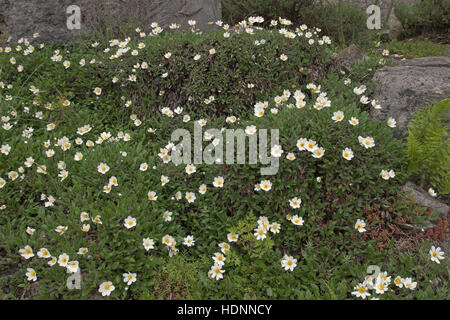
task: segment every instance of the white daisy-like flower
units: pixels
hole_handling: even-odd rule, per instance
[[[279,145],[274,145],[271,149],[271,155],[274,157],[281,157],[281,156],[283,152],[283,150],[281,146]]]
[[[300,208],[300,206],[302,202],[300,198],[296,197],[292,198],[294,199],[289,200],[289,203],[291,207],[295,209]]]
[[[194,245],[195,243],[194,237],[191,235],[189,235],[185,237],[184,240],[183,244],[187,246],[188,247],[190,247]]]
[[[128,216],[124,221],[124,226],[128,229],[132,228],[132,227],[136,226],[136,218],[134,218],[130,216]]]
[[[431,260],[439,264],[440,264],[440,260],[443,260],[444,258],[444,252],[440,249],[442,248],[438,247],[432,246],[429,252],[431,257]]]
[[[105,163],[100,163],[97,168],[98,172],[103,174],[107,173],[110,169],[110,167]]]
[[[297,265],[297,259],[291,256],[286,255],[282,258],[281,262],[281,266],[287,271],[293,271],[294,269]]]
[[[137,281],[137,277],[136,273],[123,273],[123,280],[128,286]]]
[[[361,283],[354,287],[354,290],[351,294],[361,298],[364,299],[372,294],[369,293],[369,288],[367,287],[365,283]]]
[[[355,229],[359,231],[361,233],[365,232],[366,231],[365,227],[366,225],[364,221],[360,219],[357,219],[357,220],[355,224]]]
[[[110,296],[110,295],[115,289],[115,288],[111,281],[107,281],[102,283],[99,288],[99,292],[103,295],[101,296]]]
[[[353,151],[349,148],[345,148],[342,152],[342,156],[347,160],[351,160],[354,156]]]
[[[302,225],[304,224],[304,220],[303,218],[298,216],[299,215],[294,215],[293,217],[292,215],[291,222],[295,225],[303,226]]]
[[[217,176],[219,177],[215,177],[213,182],[213,186],[215,187],[222,188],[224,183],[224,178],[221,176]]]
[[[143,245],[146,251],[151,250],[149,249],[154,249],[154,244],[155,244],[153,239],[148,238],[144,238],[143,241]]]
[[[261,189],[267,192],[267,191],[271,190],[272,186],[272,183],[268,180],[262,180],[259,185]]]

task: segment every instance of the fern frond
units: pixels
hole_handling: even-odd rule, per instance
[[[416,173],[421,172],[432,184],[440,193],[445,194],[450,192],[450,137],[445,124],[449,122],[450,110],[450,99],[445,99],[416,112],[414,118],[408,126],[407,154],[409,161],[408,169],[410,173]]]

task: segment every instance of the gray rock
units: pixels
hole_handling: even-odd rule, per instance
[[[368,57],[362,53],[356,45],[353,44],[348,47],[344,49],[337,53],[332,54],[332,58],[335,66],[338,72],[343,71],[351,71],[352,66],[355,62],[359,61],[363,61],[368,59]]]
[[[221,19],[221,0],[215,0],[94,0],[0,0],[0,33],[11,37],[16,40],[22,37],[31,38],[33,33],[38,32],[40,36],[39,41],[67,42],[79,39],[82,35],[89,34],[96,30],[104,31],[108,28],[116,28],[128,23],[138,26],[147,33],[151,30],[151,22],[157,22],[161,27],[166,28],[172,23],[181,24],[181,29],[189,29],[188,20],[196,20],[196,28],[202,31],[206,31],[214,28],[216,24],[208,24],[208,22],[214,22]],[[66,11],[70,5],[77,5],[81,11],[81,28],[73,30],[67,29],[67,19],[72,15]]]
[[[427,192],[420,187],[411,182],[407,182],[402,188],[403,191],[408,193],[411,192],[411,196],[417,204],[430,208],[432,208],[437,211],[439,217],[443,218],[447,216],[449,211],[449,207],[445,204],[440,202],[434,198],[430,196]]]
[[[442,239],[439,244],[443,252],[445,253],[444,257],[446,257],[447,261],[450,261],[450,240],[447,236],[447,238]]]
[[[450,57],[426,57],[400,61],[396,66],[382,68],[375,73],[374,80],[377,82],[374,95],[374,99],[381,105],[382,109],[371,109],[370,113],[372,118],[378,120],[386,121],[389,117],[393,117],[397,123],[396,137],[405,137],[407,133],[406,129],[408,124],[413,117],[416,111],[433,103],[444,99],[450,97]]]

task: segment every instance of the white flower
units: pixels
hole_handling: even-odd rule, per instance
[[[213,258],[215,265],[217,265],[221,267],[223,266],[226,260],[225,256],[221,253],[216,252],[213,257]]]
[[[361,233],[365,232],[366,231],[365,227],[366,225],[364,221],[360,219],[357,219],[356,223],[355,224],[355,229],[356,229]]]
[[[275,234],[280,233],[281,225],[279,223],[273,222],[270,226],[270,231]]]
[[[403,279],[399,276],[398,276],[394,279],[394,283],[397,287],[402,288],[404,285],[404,279]]]
[[[428,191],[429,195],[433,197],[436,197],[437,195],[437,194],[433,188],[429,188]]]
[[[308,142],[308,140],[304,138],[301,138],[297,140],[297,144],[296,145],[300,152],[301,151],[302,151],[306,150],[306,146]]]
[[[69,257],[66,253],[62,253],[64,254],[59,255],[58,260],[58,265],[62,267],[66,267],[69,261]]]
[[[68,272],[71,273],[76,273],[78,270],[79,269],[79,265],[78,261],[69,261],[66,266]]]
[[[100,163],[97,168],[98,172],[104,174],[109,171],[110,167],[106,164],[104,163]]]
[[[441,249],[440,247],[435,248],[435,246],[432,246],[429,252],[431,257],[431,260],[439,264],[440,264],[440,261],[438,260],[443,260],[444,258],[444,253]]]
[[[151,250],[149,249],[154,249],[154,240],[149,238],[144,238],[143,241],[143,245],[146,251]]]
[[[78,254],[80,255],[84,255],[88,253],[88,248],[82,247],[81,249],[80,247],[77,253]]]
[[[345,148],[342,153],[342,156],[347,160],[351,160],[354,156],[353,151],[349,148]]]
[[[193,165],[187,165],[185,169],[186,173],[190,175],[196,172],[196,167]]]
[[[36,281],[37,279],[36,273],[34,269],[32,268],[27,268],[26,277],[27,275],[27,280],[30,281]]]
[[[229,233],[227,236],[228,241],[231,242],[237,242],[239,237],[239,235],[234,233]]]
[[[380,176],[385,180],[388,180],[389,178],[389,174],[387,170],[383,170],[380,172]]]
[[[58,234],[63,235],[67,230],[68,228],[69,227],[60,225],[55,228],[55,232],[60,233]]]
[[[221,266],[217,265],[214,265],[214,267],[213,265],[208,273],[209,277],[210,277],[213,279],[219,280],[223,278],[223,273],[226,271],[222,270]]]
[[[281,156],[283,152],[282,147],[279,145],[274,145],[271,149],[271,154],[273,157],[277,157],[277,158]]]
[[[375,284],[374,289],[375,289],[377,294],[384,294],[384,292],[388,291],[388,285],[383,281],[379,278],[378,278]]]
[[[199,193],[201,194],[205,194],[207,189],[207,186],[205,184],[201,184],[203,185],[200,185],[199,189]]]
[[[162,175],[160,179],[161,181],[161,185],[163,186],[169,182],[171,180],[166,176]]]
[[[360,136],[358,138],[360,144],[367,149],[370,148],[374,147],[375,145],[374,139],[372,137],[368,137],[364,138]]]
[[[354,126],[358,125],[359,124],[359,120],[357,118],[353,117],[349,120],[349,123]]]
[[[27,226],[26,233],[30,235],[30,236],[34,234],[35,230],[34,228],[28,227]]]
[[[136,226],[136,218],[134,218],[130,216],[128,216],[124,221],[124,226],[128,229],[132,228],[132,227]]]
[[[300,198],[294,197],[293,199],[289,200],[289,203],[292,208],[297,209],[295,208],[300,208],[300,206],[302,202]]]
[[[311,155],[315,158],[319,158],[323,157],[324,153],[325,153],[325,149],[321,147],[319,147],[315,149],[312,153],[314,153]]]
[[[271,190],[272,184],[269,180],[265,180],[261,181],[259,185],[262,190],[267,191]]]
[[[412,278],[405,278],[404,280],[404,284],[405,288],[407,288],[411,290],[414,290],[416,287],[417,286],[417,282],[414,282],[413,283]]]
[[[247,126],[245,129],[245,133],[249,135],[252,135],[256,133],[256,126],[252,125],[251,126]]]
[[[298,217],[298,215],[294,215],[291,219],[291,221],[294,225],[298,225],[302,226],[304,223],[304,221],[302,217]]]
[[[254,115],[257,117],[261,117],[263,116],[265,111],[264,107],[259,105],[255,105],[254,110]]]
[[[195,193],[191,192],[186,192],[186,196],[185,194],[186,199],[188,202],[189,203],[193,203],[196,199]]]
[[[286,255],[282,258],[281,262],[281,266],[287,271],[293,271],[294,269],[297,265],[297,259],[295,259],[291,256]]]
[[[75,161],[79,161],[83,159],[83,154],[80,152],[76,152],[75,156],[74,154],[74,159]]]
[[[112,293],[111,292],[115,290],[115,288],[111,281],[107,281],[102,283],[99,288],[99,292],[103,295],[101,296],[108,296]]]
[[[11,149],[10,145],[8,144],[4,145],[2,145],[0,150],[2,151],[0,152],[6,155],[8,155]]]
[[[296,159],[295,154],[293,153],[288,153],[286,156],[287,159],[292,161]]]
[[[266,238],[266,234],[267,230],[264,227],[260,226],[255,230],[254,235],[255,236],[257,240],[264,240]]]
[[[189,235],[185,237],[184,240],[183,244],[189,247],[193,246],[195,243],[194,237],[191,235]]]
[[[163,213],[163,218],[166,222],[170,222],[172,219],[172,212],[171,212],[167,210]]]
[[[316,141],[312,140],[308,140],[305,146],[305,149],[310,152],[314,152],[318,147]]]
[[[396,120],[393,118],[389,118],[387,122],[387,125],[392,128],[395,128],[396,126]]]
[[[224,178],[221,176],[217,176],[219,177],[215,177],[213,182],[213,186],[216,187],[222,188],[224,183]]]
[[[341,111],[336,111],[338,112],[334,112],[333,115],[332,120],[336,121],[334,122],[339,122],[343,120],[344,118],[344,113]]]
[[[360,297],[363,299],[371,295],[370,294],[368,291],[369,288],[363,283],[361,283],[354,287],[354,291],[350,294],[357,296],[355,297]]]
[[[24,248],[19,250],[20,255],[26,259],[28,259],[34,256],[34,254],[32,248],[28,245],[27,244]]]
[[[148,199],[152,201],[156,201],[158,197],[156,194],[157,193],[153,191],[149,191],[148,194]]]
[[[96,87],[93,92],[95,92],[93,93],[97,95],[97,96],[101,95],[102,91],[102,89],[98,87]]]
[[[123,280],[128,286],[135,282],[136,282],[136,273],[123,273]]]
[[[395,172],[392,170],[391,169],[388,173],[388,174],[390,178],[394,178],[395,176]]]

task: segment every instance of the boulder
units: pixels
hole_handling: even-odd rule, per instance
[[[447,217],[449,210],[449,206],[445,204],[440,202],[431,196],[424,190],[422,188],[411,182],[407,182],[402,188],[403,192],[409,193],[412,198],[416,203],[426,207],[434,209],[438,213],[439,217],[443,218]]]
[[[332,58],[335,66],[338,72],[345,71],[351,71],[352,66],[355,62],[367,60],[369,58],[363,54],[355,44],[353,44],[348,47],[344,49],[337,53],[332,54]]]
[[[405,137],[407,133],[407,126],[417,110],[444,99],[450,97],[450,57],[426,57],[400,61],[398,65],[385,67],[377,71],[374,76],[376,83],[374,97],[383,109],[371,109],[370,113],[372,118],[378,120],[386,121],[389,117],[393,117],[397,123],[397,129],[396,133],[397,137]]]
[[[94,0],[0,0],[0,33],[16,40],[22,37],[31,38],[35,32],[40,34],[39,41],[67,42],[79,39],[83,35],[89,34],[95,31],[104,31],[108,27],[120,27],[129,22],[147,32],[151,31],[151,22],[157,22],[163,29],[173,23],[181,24],[181,29],[189,29],[188,20],[195,20],[197,29],[204,31],[214,28],[215,24],[208,24],[221,19],[221,0]],[[69,30],[67,26],[67,20],[74,13],[66,10],[72,5],[80,7],[81,19],[80,29]]]

